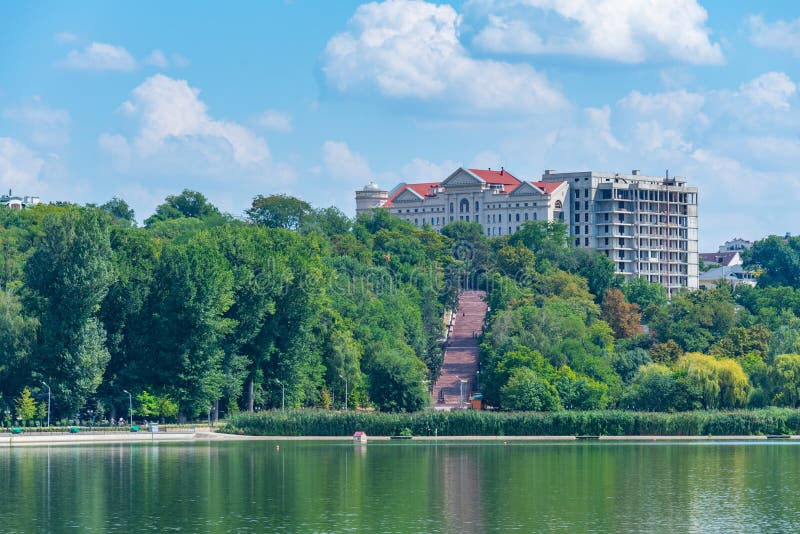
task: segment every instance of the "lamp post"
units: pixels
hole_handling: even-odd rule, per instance
[[[348,381],[346,377],[340,374],[339,376],[344,380],[345,384],[345,395],[344,410],[347,411],[348,407]]]
[[[42,384],[48,388],[48,394],[47,415],[47,425],[49,429],[50,423],[50,416],[51,394],[51,389],[49,385],[43,381],[41,381]]]
[[[282,394],[282,411],[285,411],[285,387],[284,383],[280,380],[279,379],[275,379],[277,383],[281,386]]]
[[[131,426],[133,426],[132,411],[132,396],[130,392],[126,390],[122,389],[124,393],[128,394],[129,398],[129,422]]]
[[[458,376],[455,377],[459,380],[460,386],[460,403],[459,408],[463,409],[464,405],[464,384],[468,381],[464,379],[463,379]]]

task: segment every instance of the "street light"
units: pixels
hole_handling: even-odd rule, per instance
[[[47,425],[49,429],[50,423],[50,416],[51,394],[51,389],[49,385],[43,381],[41,381],[42,384],[48,388],[48,394],[47,415]]]
[[[464,384],[468,381],[464,379],[463,379],[458,376],[456,376],[460,383],[460,408],[463,409],[464,405]]]
[[[280,385],[281,385],[282,395],[282,411],[285,411],[285,387],[284,383],[280,380],[276,378],[276,382]]]
[[[348,407],[347,403],[348,401],[348,381],[346,377],[340,374],[339,376],[344,380],[345,384],[345,395],[344,410],[347,411]]]
[[[131,426],[133,426],[132,411],[132,397],[131,393],[126,390],[122,389],[124,393],[128,394],[129,398],[129,422]]]

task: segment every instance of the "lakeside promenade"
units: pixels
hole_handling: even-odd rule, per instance
[[[352,442],[352,436],[248,436],[215,432],[207,428],[199,428],[192,432],[163,432],[159,433],[141,432],[124,433],[120,432],[90,432],[74,434],[47,433],[14,435],[4,433],[0,435],[0,449],[27,446],[119,444],[126,443],[202,442],[217,441],[311,441]],[[651,436],[607,436],[591,437],[569,436],[448,436],[444,437],[424,436],[415,436],[410,440],[420,442],[445,442],[464,441],[505,442],[610,441],[616,442],[717,441],[737,442],[744,441],[773,441],[773,437],[764,435],[674,436],[655,435]],[[395,441],[389,436],[369,436],[369,441]],[[800,435],[783,436],[776,441],[800,441]]]

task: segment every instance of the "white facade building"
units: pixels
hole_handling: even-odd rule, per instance
[[[4,194],[0,195],[0,207],[11,209],[20,210],[27,207],[39,204],[40,200],[38,196],[26,196],[22,197],[13,195],[11,190],[9,190],[8,195]]]
[[[697,188],[687,186],[684,177],[664,178],[640,175],[639,170],[628,174],[589,172],[560,173],[545,171],[540,182],[524,181],[505,171],[458,168],[442,182],[401,184],[391,191],[382,190],[372,182],[356,193],[358,215],[380,207],[420,227],[427,224],[438,230],[446,224],[458,220],[479,222],[488,237],[514,234],[527,220],[564,221],[576,246],[598,250],[614,262],[617,273],[628,279],[639,276],[664,285],[670,293],[683,289],[698,289],[698,247]]]
[[[451,175],[441,182],[401,184],[390,192],[381,189],[372,182],[356,193],[357,214],[366,213],[375,208],[380,207],[420,227],[426,224],[438,230],[446,224],[459,220],[480,223],[488,237],[514,234],[526,221],[541,220],[548,221],[568,219],[567,184],[550,182],[532,182],[520,180],[504,170],[489,170],[457,168]]]

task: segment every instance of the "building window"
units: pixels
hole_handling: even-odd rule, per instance
[[[580,191],[581,190],[577,189],[575,191],[575,198],[580,198]]]
[[[453,222],[454,221],[454,217],[452,214],[450,217],[450,222]]]
[[[580,210],[580,202],[576,201],[574,204],[575,211]]]
[[[469,201],[466,199],[462,199],[460,202],[460,212],[469,212]]]
[[[589,231],[589,227],[587,224],[585,227],[585,234],[589,235],[587,234],[591,233]]]
[[[520,214],[518,213],[517,212],[515,218],[517,223],[518,222],[520,221]]]
[[[529,220],[529,214],[526,212],[524,215],[524,220],[527,221]]]
[[[584,209],[587,210],[589,209],[589,203],[590,202],[586,201],[584,203]]]
[[[574,216],[575,222],[580,222],[580,214],[576,213]]]
[[[466,221],[468,222],[470,221],[470,217],[468,214],[466,217]]]
[[[589,221],[589,217],[588,212],[584,214],[584,222],[588,222]]]
[[[533,220],[537,220],[538,216],[538,215],[535,211],[533,215]],[[560,215],[563,220],[563,213],[560,214]]]
[[[450,202],[449,208],[451,213],[454,212],[454,203],[452,202]],[[451,216],[451,220],[452,222],[452,218]]]
[[[584,241],[585,246],[589,247],[589,238],[585,238]]]
[[[575,246],[580,246],[580,239],[578,238],[579,239],[575,239]]]
[[[555,209],[563,209],[561,200],[556,200],[555,203]]]
[[[477,201],[476,200],[475,205],[474,211],[477,212],[479,211],[479,202]]]
[[[575,235],[580,235],[580,227],[581,226],[577,225],[575,227]]]

